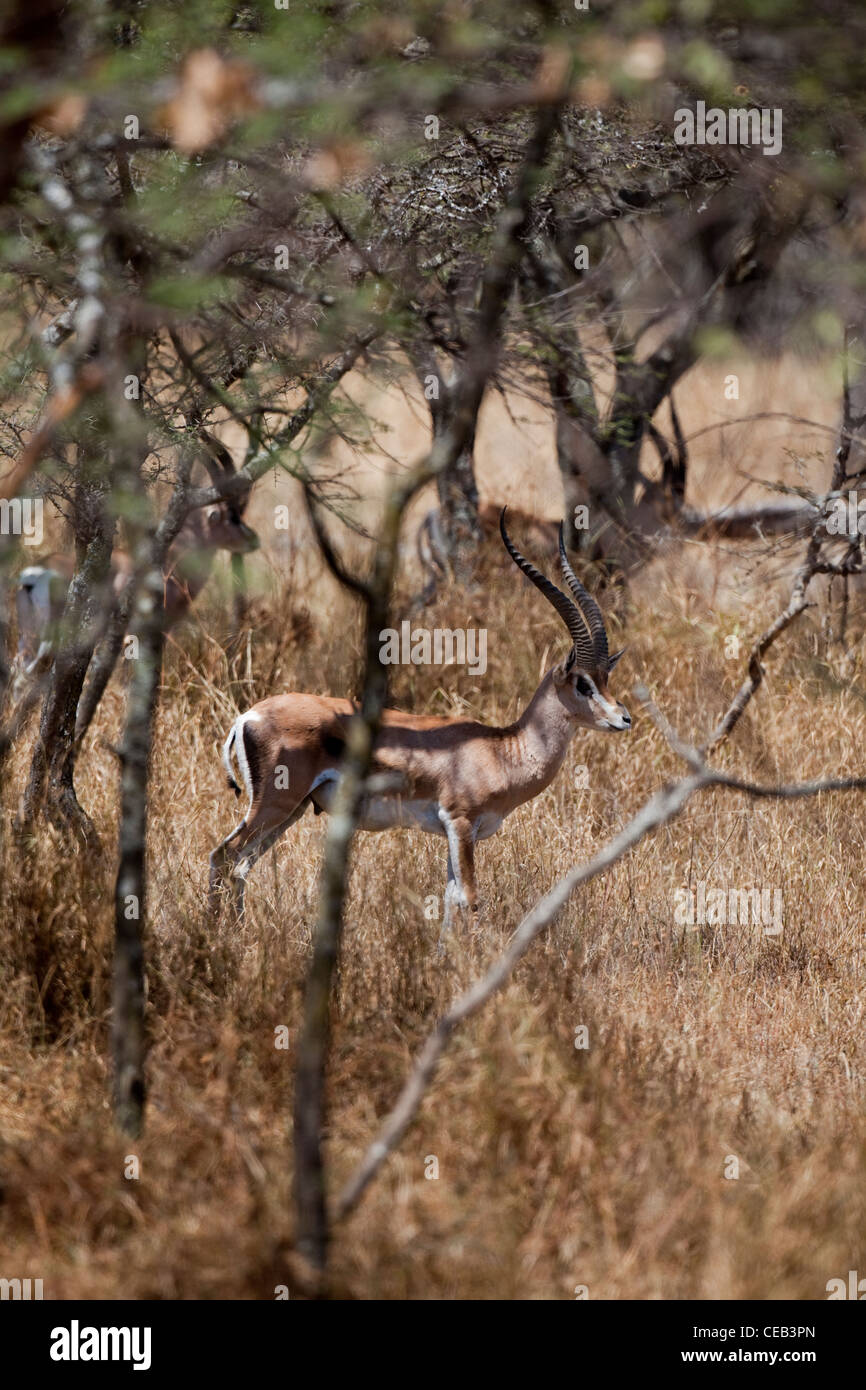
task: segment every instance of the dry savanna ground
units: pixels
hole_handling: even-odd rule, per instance
[[[534,945],[503,992],[454,1037],[419,1117],[352,1217],[334,1233],[333,1291],[353,1298],[573,1298],[579,1285],[593,1298],[824,1298],[827,1280],[866,1268],[863,992],[864,797],[858,793],[795,804],[755,803],[714,791],[573,898],[550,933]],[[0,1274],[43,1278],[46,1298],[269,1298],[289,1276],[293,1052],[275,1048],[275,1028],[297,1037],[325,819],[308,815],[252,874],[244,928],[211,929],[203,912],[207,853],[238,815],[217,754],[235,706],[283,689],[344,693],[357,687],[360,625],[353,605],[322,580],[304,528],[274,533],[271,509],[293,486],[264,481],[253,504],[266,547],[253,563],[254,621],[230,693],[219,582],[174,640],[166,664],[154,770],[148,941],[151,1099],[145,1136],[133,1145],[111,1129],[106,1054],[113,862],[72,856],[44,829],[24,852],[4,833],[0,911]],[[578,733],[559,779],[479,850],[484,926],[437,956],[438,922],[424,914],[445,876],[442,844],[411,832],[358,838],[334,1014],[327,1155],[332,1185],[346,1179],[394,1098],[419,1043],[449,1000],[500,950],[520,916],[567,868],[597,850],[678,764],[628,690],[639,679],[687,737],[707,733],[741,678],[744,660],[726,656],[726,638],[755,634],[784,598],[789,553],[758,563],[745,547],[688,546],[662,555],[635,580],[618,630],[629,645],[615,682],[636,720],[630,737]],[[820,642],[820,610],[786,634],[768,663],[768,680],[719,761],[764,782],[850,773],[866,769],[866,676],[859,644],[845,670]],[[416,667],[395,670],[393,702],[422,712],[461,710],[506,723],[522,708],[562,641],[556,618],[491,547],[477,593],[443,592],[426,624],[488,628],[488,672]],[[833,447],[832,432],[770,419],[709,432],[693,442],[692,501],[701,506],[758,495],[750,476],[820,479]],[[816,366],[785,360],[740,366],[740,401],[724,400],[725,362],[703,365],[678,392],[687,432],[758,411],[786,411],[833,426],[837,386]],[[560,504],[550,425],[537,403],[486,406],[477,456],[484,494],[554,516]],[[684,929],[675,922],[676,889],[699,884],[781,891],[784,929],[774,936],[751,924]],[[389,427],[365,452],[362,484],[424,448],[419,404],[355,377],[348,385]],[[80,766],[79,795],[112,845],[117,771],[108,746],[118,734],[124,687],[113,684]],[[5,827],[26,768],[23,748],[13,764]],[[402,594],[416,581],[408,542]],[[128,1153],[140,1158],[140,1178],[123,1176]]]

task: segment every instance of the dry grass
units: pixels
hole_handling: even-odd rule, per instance
[[[824,1298],[826,1280],[866,1266],[863,998],[864,821],[861,795],[791,805],[753,804],[714,792],[574,899],[550,935],[534,947],[505,991],[454,1040],[418,1120],[333,1245],[335,1291],[358,1298],[570,1298],[579,1284],[594,1298]],[[325,821],[308,815],[252,875],[246,926],[213,935],[202,913],[206,855],[236,815],[216,754],[227,722],[217,596],[212,594],[167,661],[154,781],[149,952],[150,1106],[146,1137],[132,1146],[112,1132],[107,1102],[106,1033],[112,866],[71,857],[43,830],[23,861],[6,840],[0,870],[0,1234],[4,1275],[43,1277],[47,1297],[269,1298],[285,1279],[290,1238],[292,1055],[273,1046],[278,1024],[297,1034]],[[356,848],[336,1006],[328,1154],[333,1184],[347,1177],[395,1095],[420,1040],[449,999],[500,949],[523,909],[623,823],[676,764],[654,728],[632,705],[636,728],[627,740],[580,733],[555,785],[512,817],[479,854],[486,924],[441,959],[424,901],[443,890],[443,848],[414,832],[363,837]],[[708,730],[743,666],[725,657],[726,636],[753,633],[774,604],[766,573],[728,555],[692,551],[660,560],[634,587],[618,690],[640,678],[686,735]],[[816,628],[806,623],[786,638],[724,761],[763,780],[817,776],[866,767],[866,677],[858,656],[844,686],[818,652]],[[412,667],[396,672],[394,703],[436,712],[459,706],[500,722],[514,717],[561,638],[554,618],[492,557],[483,596],[444,595],[429,625],[483,623],[490,633],[487,676]],[[282,537],[269,556],[284,588],[258,604],[244,703],[275,689],[349,690],[357,678],[358,618],[327,589],[310,595],[300,532],[287,561]],[[773,938],[748,925],[686,930],[674,924],[675,889],[701,880],[715,886],[782,890],[785,931]],[[117,771],[99,739],[116,737],[123,695],[113,687],[79,773],[79,794],[111,844]],[[740,436],[743,462],[772,476],[797,432],[769,425]],[[805,411],[790,362],[746,409],[794,409],[832,421],[829,392]],[[715,375],[703,373],[688,396],[687,429],[714,417]],[[706,504],[726,500],[713,489],[723,455],[713,435],[697,465]],[[124,1178],[124,1155],[141,1157],[140,1181]],[[429,1155],[439,1159],[439,1179],[424,1178]],[[574,1047],[577,1027],[588,1028],[589,1049]],[[739,1179],[724,1176],[731,1154],[739,1160]],[[588,766],[589,789],[576,785],[579,765]]]

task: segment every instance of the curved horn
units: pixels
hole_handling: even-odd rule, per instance
[[[204,448],[203,463],[214,485],[218,486],[227,478],[236,476],[237,471],[230,451],[222,442],[209,432],[202,428],[200,435]],[[248,488],[236,496],[228,505],[240,516],[246,508],[251,489]]]
[[[559,555],[564,576],[578,607],[588,626],[590,632],[594,656],[597,666],[606,671],[610,668],[610,661],[607,634],[601,609],[576,576],[568,560],[564,540],[564,527],[561,521],[559,529]]]
[[[593,669],[595,662],[595,652],[591,630],[581,611],[573,604],[571,600],[516,550],[505,529],[504,519],[507,508],[503,507],[500,514],[500,533],[504,544],[513,561],[549,601],[564,621],[571,637],[577,658],[582,666]]]

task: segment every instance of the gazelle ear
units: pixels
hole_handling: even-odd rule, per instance
[[[563,685],[568,679],[575,665],[576,657],[574,650],[572,649],[566,658],[555,667],[552,672],[554,683],[558,686]]]
[[[607,665],[608,674],[610,673],[623,655],[627,648],[624,648],[609,657]]]

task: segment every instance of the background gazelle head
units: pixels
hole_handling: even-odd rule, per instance
[[[257,533],[243,521],[243,515],[249,500],[251,488],[247,488],[232,499],[213,504],[205,509],[197,529],[205,546],[212,549],[223,549],[233,554],[243,555],[259,549],[260,543]],[[201,437],[205,447],[203,462],[212,482],[217,486],[236,475],[237,471],[229,449],[211,433],[201,430]]]
[[[500,531],[505,546],[513,561],[549,601],[564,621],[572,641],[572,648],[567,657],[552,670],[552,679],[560,700],[577,725],[608,731],[622,731],[631,728],[631,719],[624,705],[609,698],[607,677],[622,655],[622,650],[610,656],[604,619],[600,608],[573,572],[566,554],[562,523],[559,530],[559,552],[562,571],[574,601],[559,589],[517,551],[507,533],[504,522],[506,507],[500,513]]]

